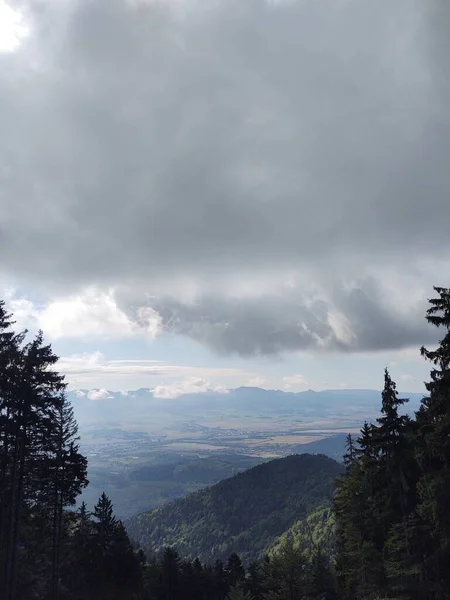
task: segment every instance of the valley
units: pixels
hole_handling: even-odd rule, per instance
[[[379,410],[380,392],[371,390],[335,390],[294,393],[256,388],[238,388],[223,394],[192,394],[169,400],[153,397],[151,390],[143,389],[125,393],[102,390],[78,390],[70,392],[81,435],[81,448],[88,459],[90,484],[78,499],[92,506],[104,490],[109,494],[119,518],[125,518],[146,511],[271,459],[297,454],[323,454],[341,462],[347,433],[358,433],[363,420],[375,418]],[[408,407],[411,412],[418,406],[420,394],[413,394]]]

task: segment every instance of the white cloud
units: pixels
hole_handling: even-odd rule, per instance
[[[113,291],[102,292],[97,289],[91,288],[77,295],[67,297],[52,301],[43,306],[37,306],[32,302],[24,298],[18,297],[13,289],[7,290],[6,297],[7,304],[14,315],[18,327],[26,327],[32,330],[42,329],[48,339],[53,340],[64,338],[74,338],[91,339],[104,338],[108,339],[126,337],[145,336],[152,340],[161,332],[161,318],[154,310],[146,306],[137,308],[134,320],[119,308],[114,298]]]
[[[5,286],[4,290],[3,297],[9,310],[10,310],[14,317],[15,325],[18,329],[38,328],[37,324],[39,319],[39,312],[32,302],[26,298],[16,297],[14,289]]]
[[[270,389],[271,383],[268,379],[261,376],[256,376],[258,377],[251,378],[245,385],[249,387],[257,387],[261,388]]]
[[[225,394],[229,393],[228,389],[221,385],[214,384],[202,378],[192,377],[183,381],[170,383],[171,384],[163,384],[156,386],[152,391],[155,398],[174,399],[186,394],[194,394],[211,392],[221,394]]]
[[[287,376],[283,377],[282,382],[283,380],[283,389],[287,391],[300,391],[308,388],[308,382],[304,376],[300,374],[293,374],[295,375]]]
[[[87,395],[88,399],[93,400],[100,400],[113,398],[108,391],[109,390],[103,389],[96,389],[98,390],[93,389],[95,390],[90,390]]]
[[[74,354],[69,357],[61,357],[57,364],[57,369],[62,370],[68,370],[80,368],[85,369],[93,368],[94,369],[99,367],[104,361],[104,356],[99,350],[94,352],[88,353]]]
[[[129,390],[139,388],[147,388],[165,384],[169,380],[177,385],[202,386],[204,382],[222,380],[239,385],[250,377],[252,372],[236,368],[195,367],[184,365],[167,364],[161,361],[148,359],[124,360],[106,360],[101,352],[95,352],[61,357],[56,366],[58,370],[65,375],[70,389],[78,388],[87,389],[96,388]]]
[[[333,331],[338,341],[342,342],[346,345],[350,346],[356,341],[356,334],[352,331],[350,319],[343,314],[337,311],[333,310],[328,312],[328,323]]]
[[[27,36],[29,32],[28,28],[24,22],[22,14],[6,4],[5,0],[0,0],[0,53],[5,52],[13,52],[18,49],[22,40]]]

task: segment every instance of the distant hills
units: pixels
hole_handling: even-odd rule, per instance
[[[347,434],[339,433],[316,441],[291,446],[291,450],[293,454],[323,454],[339,462],[342,462],[345,450]]]
[[[241,387],[234,389],[229,389],[227,394],[210,392],[185,395],[172,399],[154,397],[152,390],[147,388],[124,392],[104,390],[70,390],[69,396],[74,406],[77,419],[81,425],[87,422],[103,422],[107,416],[110,421],[125,422],[132,420],[148,419],[150,415],[153,420],[184,419],[196,420],[218,414],[246,418],[266,416],[282,418],[301,417],[306,421],[316,420],[324,417],[343,427],[353,424],[359,427],[364,419],[378,416],[381,402],[381,392],[374,390],[326,390],[317,392],[312,390],[297,393],[251,387]],[[402,396],[409,397],[410,401],[406,408],[410,413],[418,408],[422,395],[417,393],[401,393]]]
[[[107,465],[101,468],[94,466],[89,469],[90,485],[81,493],[80,502],[85,501],[88,506],[93,506],[102,492],[106,491],[113,502],[115,513],[121,519],[127,518],[177,499],[201,488],[218,482],[264,461],[264,459],[235,454],[229,455],[208,455],[204,457],[171,455],[167,456],[162,453],[147,457],[141,465],[134,467],[131,459],[125,462],[125,466],[119,471],[112,471]]]
[[[125,522],[131,537],[150,552],[156,552],[167,546],[175,546],[184,557],[198,557],[206,563],[217,559],[225,560],[233,550],[246,562],[255,559],[270,548],[280,536],[318,507],[325,507],[330,504],[336,477],[342,473],[343,467],[335,461],[323,455],[302,454],[290,456],[261,464],[208,488],[199,491],[149,512],[138,515]]]
[[[89,471],[90,484],[82,493],[81,498],[91,507],[95,502],[105,489],[113,500],[116,514],[121,518],[127,518],[177,499],[208,485],[212,485],[258,464],[268,462],[267,458],[234,454],[207,454],[201,457],[190,455],[165,455],[161,452],[147,458],[138,466],[133,466],[133,461],[125,462],[125,468],[118,472],[106,467],[100,468],[93,466]],[[293,446],[292,451],[297,454],[324,454],[341,463],[345,448],[345,434],[336,434],[323,439],[301,445]]]
[[[373,421],[378,417],[381,405],[381,392],[373,390],[344,390],[308,391],[297,393],[251,387],[240,387],[224,393],[201,393],[184,395],[177,398],[158,398],[147,388],[124,392],[101,390],[73,390],[69,393],[80,428],[82,448],[88,458],[90,484],[80,497],[91,506],[103,490],[112,498],[117,515],[124,518],[149,510],[219,481],[247,468],[274,458],[295,454],[324,454],[340,462],[344,452],[346,433],[358,432],[364,420]],[[419,405],[422,394],[401,394],[411,399],[404,409],[411,414]]]

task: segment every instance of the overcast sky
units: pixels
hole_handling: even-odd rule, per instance
[[[19,325],[42,329],[59,354],[71,386],[117,389],[163,386],[168,390],[220,389],[246,384],[291,389],[381,386],[385,365],[404,391],[420,391],[429,368],[418,355],[419,346],[435,342],[437,333],[423,319],[433,285],[450,286],[450,3],[443,0],[128,0],[12,0],[0,7],[0,293],[15,312]]]

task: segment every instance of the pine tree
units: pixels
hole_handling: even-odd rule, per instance
[[[379,487],[377,498],[382,529],[384,562],[389,581],[389,586],[410,593],[416,584],[411,578],[413,570],[406,568],[402,571],[393,567],[402,545],[403,563],[411,565],[413,534],[410,530],[413,520],[412,514],[415,504],[416,497],[415,493],[416,475],[412,446],[412,424],[408,415],[399,415],[398,409],[409,400],[399,398],[394,382],[386,368],[384,389],[382,393],[382,416],[377,419],[376,442],[379,454]]]
[[[335,589],[332,572],[330,566],[329,560],[318,545],[312,557],[311,563],[308,570],[307,582],[308,598],[311,600],[334,600],[335,596]]]
[[[36,485],[41,485],[33,476],[31,467],[35,455],[39,448],[39,434],[36,440],[36,433],[51,425],[48,415],[57,405],[59,396],[65,387],[64,377],[52,369],[58,359],[53,353],[50,345],[43,345],[43,335],[40,331],[35,338],[23,348],[19,356],[20,378],[14,384],[15,399],[10,416],[13,420],[13,446],[11,458],[10,520],[7,535],[7,545],[6,586],[5,600],[14,600],[16,593],[17,573],[21,515],[25,503],[33,500],[36,490]]]
[[[379,501],[380,484],[379,461],[379,450],[376,443],[377,437],[377,427],[366,422],[363,426],[355,448],[352,439],[348,440],[348,449],[346,453],[346,475],[337,481],[334,505],[337,523],[336,533],[337,541],[337,561],[338,569],[337,582],[341,595],[345,598],[362,597],[379,592],[383,589],[385,578],[383,560],[384,537],[381,522],[382,508]]]
[[[94,528],[94,523],[84,501],[73,516],[72,533],[68,538],[66,546],[66,559],[62,564],[62,579],[65,585],[69,589],[76,590],[80,597],[89,600],[93,597],[93,593],[97,576],[95,562],[98,558],[97,549],[95,541],[96,532]]]
[[[75,503],[75,498],[86,483],[86,459],[80,454],[77,444],[77,426],[71,408],[64,395],[65,386],[64,379],[54,368],[58,359],[53,352],[51,346],[44,343],[43,335],[41,331],[30,341],[25,344],[26,332],[15,333],[12,328],[14,324],[12,318],[6,311],[4,303],[0,301],[0,585],[2,600],[13,600],[30,597],[57,599],[59,590],[61,557],[63,550],[63,541],[69,537],[72,514],[62,509]]]
[[[346,438],[345,449],[346,449],[345,453],[343,457],[343,461],[346,468],[347,473],[355,461],[357,457],[357,450],[356,450],[352,435],[348,434]]]
[[[139,559],[133,548],[123,523],[119,521],[115,530],[111,546],[107,555],[106,566],[106,570],[112,591],[111,598],[115,600],[121,600],[125,595],[129,598],[140,589],[142,573]]]
[[[431,306],[427,312],[427,321],[438,328],[443,328],[447,331],[435,350],[428,350],[422,346],[421,354],[434,365],[430,374],[431,380],[425,384],[429,395],[423,399],[421,407],[416,415],[416,421],[418,442],[416,452],[417,461],[420,468],[420,478],[418,484],[419,503],[418,512],[428,525],[433,550],[427,549],[426,577],[436,585],[439,594],[450,588],[450,576],[448,570],[450,559],[450,513],[448,509],[448,500],[450,496],[450,288],[434,287],[438,297],[429,300]]]
[[[369,505],[365,489],[364,474],[358,460],[347,471],[346,476],[339,479],[336,483],[336,490],[334,500],[334,510],[336,517],[336,540],[337,552],[336,561],[338,590],[343,600],[352,599],[368,590],[373,577],[369,550],[372,546],[367,540],[369,533],[367,529],[367,521]]]
[[[216,560],[214,564],[213,573],[214,581],[215,597],[219,600],[224,600],[227,592],[228,587],[226,573],[224,565],[221,560]]]
[[[277,553],[271,557],[265,565],[266,577],[266,591],[264,595],[265,600],[300,600],[306,593],[307,588],[306,577],[306,561],[301,551],[297,548],[295,548],[292,540],[288,539]]]
[[[162,574],[162,584],[165,590],[165,598],[168,600],[177,600],[180,590],[180,557],[177,551],[171,547],[164,548],[161,564]]]
[[[245,590],[250,593],[250,597],[254,600],[263,600],[264,582],[264,577],[263,570],[261,566],[258,562],[253,561],[250,564],[247,571],[247,577],[245,583]]]
[[[245,591],[241,583],[235,585],[231,587],[226,597],[227,600],[253,600],[249,592]]]
[[[227,581],[230,586],[235,586],[240,583],[244,581],[245,577],[245,570],[242,563],[241,559],[237,553],[232,553],[229,557],[227,562],[226,571]]]
[[[87,571],[88,590],[95,600],[121,600],[126,592],[129,598],[140,587],[142,574],[140,561],[138,555],[134,551],[132,545],[122,522],[115,517],[112,503],[108,496],[103,492],[93,510],[94,521],[92,525],[92,534],[88,540],[88,553],[91,558]]]
[[[63,509],[74,504],[77,497],[88,483],[87,478],[87,460],[80,454],[78,444],[78,428],[73,413],[73,409],[64,394],[59,397],[59,402],[52,415],[52,431],[48,438],[46,447],[48,454],[44,460],[42,478],[48,481],[47,491],[49,491],[53,525],[52,550],[52,599],[56,600],[59,596],[59,576],[61,557],[61,547],[63,532]]]
[[[15,414],[18,401],[17,394],[17,386],[21,376],[22,346],[27,332],[16,334],[12,328],[14,324],[13,318],[6,310],[5,303],[0,300],[0,589],[5,590],[5,596],[10,594],[11,576],[11,540],[13,536],[12,509],[12,498],[13,492],[11,476],[11,464],[12,454],[17,443],[15,420]]]
[[[118,522],[114,515],[113,506],[111,501],[107,495],[103,492],[93,510],[93,516],[96,520],[94,523],[94,527],[96,531],[98,542],[102,550],[106,550],[111,544],[118,525]]]

